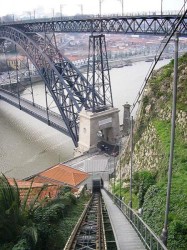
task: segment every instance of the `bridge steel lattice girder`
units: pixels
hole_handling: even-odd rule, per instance
[[[51,64],[50,60],[48,60],[47,56],[41,52],[40,54],[39,52],[39,48],[31,39],[21,32],[20,31],[13,28],[8,27],[4,30],[0,29],[0,36],[5,39],[12,41],[20,46],[25,52],[35,66],[44,81],[48,88],[53,98],[66,125],[72,139],[75,145],[77,145],[77,136],[73,130],[73,127],[70,126],[70,123],[65,115],[65,114],[64,110],[60,109],[59,106],[58,100],[55,95],[51,88],[50,79],[49,75],[45,74],[41,69],[42,61],[43,65],[42,69],[50,68]]]
[[[110,104],[111,107],[113,107],[113,103],[111,86],[108,61],[106,46],[105,35],[101,34],[99,35],[91,35],[89,38],[89,55],[88,59],[87,78],[90,84],[91,83],[92,83],[94,91],[93,90],[93,95],[92,99],[95,99],[95,92],[99,94],[102,98],[104,102],[104,105]],[[93,112],[98,109],[97,108],[97,102],[94,102],[95,107],[93,107]]]
[[[97,17],[99,18],[89,16],[84,18],[73,18],[73,17],[61,19],[62,18],[46,19],[42,19],[26,21],[23,23],[22,21],[18,21],[10,24],[17,27],[25,32],[75,32],[82,33],[80,32],[97,33],[114,33],[133,34],[156,35],[164,35],[169,34],[170,30],[173,26],[176,21],[180,19],[180,16],[174,15],[165,15],[161,16],[157,15],[150,15],[148,16],[143,16],[121,17],[114,16],[106,17]],[[180,25],[178,29],[180,36],[187,36],[187,18],[184,18]]]
[[[80,85],[79,79],[80,77],[75,70],[76,69],[73,64],[70,64],[68,59],[66,57],[66,61],[62,60],[62,56],[59,51],[53,44],[50,40],[46,34],[44,38],[40,35],[36,34],[28,34],[31,35],[33,40],[35,40],[37,44],[39,44],[42,49],[45,53],[46,54],[54,60],[55,66],[61,74],[71,86],[71,92],[73,89],[73,91],[78,97],[79,100],[80,98],[83,102],[87,101],[88,102],[84,107],[88,109],[96,105],[99,107],[108,107],[112,106],[112,104],[110,100],[105,101],[105,97],[104,99],[105,94],[103,92],[102,96],[99,92],[100,91],[95,91],[95,89],[90,82],[88,84],[87,82],[89,91],[86,96],[85,88],[82,88],[82,82]],[[93,92],[96,93],[94,100],[92,97],[93,95]],[[64,63],[63,67],[60,67],[59,63]],[[71,69],[69,68],[69,64],[71,65]],[[64,97],[64,94],[59,96]],[[73,81],[72,82],[71,77],[73,77]],[[68,107],[68,104],[66,104],[66,107]],[[56,88],[56,84],[54,87]],[[67,108],[65,111],[67,112]],[[54,33],[53,36],[51,37],[54,37]],[[90,83],[91,86],[89,86]]]
[[[23,49],[34,65],[38,71],[45,83],[58,108],[61,115],[66,125],[72,139],[76,147],[78,144],[78,114],[82,109],[83,107],[87,109],[92,109],[92,88],[86,79],[76,68],[69,60],[65,58],[61,55],[57,53],[59,57],[54,60],[49,57],[39,45],[33,40],[21,31],[12,27],[5,26],[0,28],[0,39],[3,39],[12,41],[18,45]],[[63,90],[61,93],[55,93],[56,88]],[[71,103],[71,112],[67,112],[69,103]],[[98,101],[102,107],[103,104],[102,101],[99,96]],[[77,118],[72,120],[72,112],[73,114],[73,118]],[[60,63],[60,71],[58,67]]]

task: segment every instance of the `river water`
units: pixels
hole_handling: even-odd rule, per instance
[[[1,100],[0,101],[0,172],[4,173],[7,176],[22,179],[44,170],[58,163],[69,159],[73,157],[73,152],[74,146],[70,138],[23,112]],[[123,109],[122,105],[126,103],[132,104],[140,88],[147,73],[151,63],[145,62],[136,62],[131,66],[122,68],[112,69],[110,72],[113,96],[114,106],[120,109],[120,120],[122,123]],[[42,105],[44,99],[43,94],[43,87],[42,83],[34,86],[34,90],[37,94],[36,97]],[[158,63],[157,68],[158,68],[166,64],[171,60],[163,60]]]

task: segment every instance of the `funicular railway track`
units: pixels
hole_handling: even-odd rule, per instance
[[[103,250],[107,249],[103,219],[102,207],[102,200],[101,193],[99,192],[94,192],[87,206],[83,212],[68,241],[64,249],[65,250],[72,250],[76,249],[76,250],[86,249],[93,250],[91,249],[98,250]]]

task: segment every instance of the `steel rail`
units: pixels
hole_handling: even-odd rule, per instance
[[[80,217],[71,234],[64,248],[64,250],[66,250],[70,249],[71,245],[73,244],[74,238],[75,238],[78,231],[84,218],[85,218],[87,211],[90,205],[93,198],[92,196],[88,203]]]
[[[79,220],[71,234],[64,248],[64,250],[82,249],[88,249],[93,250],[91,249],[100,250],[107,250],[106,245],[104,233],[104,228],[102,216],[101,194],[99,193],[94,193],[91,198],[88,204],[84,210]]]

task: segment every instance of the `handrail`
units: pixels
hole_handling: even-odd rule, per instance
[[[152,250],[152,249],[157,250],[167,250],[167,248],[160,239],[142,219],[136,212],[121,200],[113,194],[108,191],[108,190],[104,188],[104,189],[117,206],[120,209],[127,219],[131,224],[136,231],[139,236],[146,247],[147,249]]]
[[[124,13],[124,15],[123,16],[120,14],[104,14],[100,15],[94,14],[76,15],[72,16],[63,16],[61,15],[53,17],[33,18],[35,19],[18,18],[18,17],[14,19],[6,21],[0,19],[0,25],[13,24],[29,23],[38,22],[58,21],[62,21],[79,20],[84,20],[102,18],[108,18],[115,17],[119,18],[120,17],[125,17],[129,18],[133,17],[137,17],[148,16],[146,17],[155,16],[177,16],[178,12],[177,10],[165,10],[161,13],[160,9],[155,11],[151,10],[153,11],[134,12],[130,12]]]
[[[34,103],[31,101],[23,97],[20,97],[20,100],[22,100],[32,105],[32,106],[36,107],[41,110],[46,111],[46,108],[38,104]],[[48,110],[49,114],[51,114],[51,115],[60,119],[63,120],[60,114],[57,113],[51,110]],[[0,88],[1,90],[2,91],[10,95],[11,96],[16,97],[17,99],[17,94],[15,93],[10,92],[2,88]]]
[[[49,119],[43,115],[37,113],[29,109],[23,105],[23,102],[20,108],[20,104],[15,102],[8,98],[0,95],[0,100],[1,98],[5,100],[11,104],[19,108],[27,113],[33,116],[46,123],[52,127],[57,129],[58,130],[62,132],[68,136],[70,136],[68,131],[65,126],[62,126],[66,124],[64,124],[60,125],[51,120],[47,120]],[[9,95],[17,98],[16,94],[12,93],[9,92],[5,90],[0,88],[1,91],[5,93],[9,94]],[[51,115],[56,117],[63,121],[63,120],[60,115],[59,115],[52,111],[50,111]],[[45,111],[47,110],[43,107],[39,105],[35,104],[34,106],[38,109]],[[24,98],[20,98],[20,101],[25,101],[25,102],[30,104],[33,105],[33,103]]]

